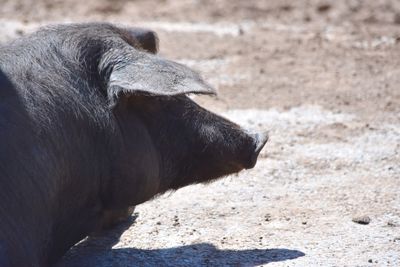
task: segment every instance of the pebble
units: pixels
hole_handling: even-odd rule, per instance
[[[389,220],[387,223],[388,226],[392,227],[396,227],[400,226],[400,224],[392,220]]]
[[[176,214],[174,217],[174,221],[173,226],[175,226],[175,227],[180,225],[178,216]]]
[[[398,14],[395,14],[394,21],[395,24],[400,24],[400,13],[396,13]]]
[[[322,13],[326,12],[330,10],[332,6],[328,4],[322,4],[317,7],[317,11]]]
[[[352,221],[356,223],[364,225],[368,225],[371,221],[370,217],[366,215],[361,216],[353,217]]]

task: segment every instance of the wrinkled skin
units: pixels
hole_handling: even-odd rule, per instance
[[[54,263],[74,244],[94,231],[112,226],[130,215],[134,206],[168,190],[174,190],[190,184],[207,182],[255,165],[258,154],[267,140],[266,134],[250,134],[235,124],[200,107],[185,95],[189,93],[202,94],[214,94],[213,89],[203,81],[199,75],[185,66],[154,56],[158,48],[158,39],[154,32],[141,29],[121,29],[108,24],[93,24],[59,25],[44,29],[30,36],[22,38],[0,48],[0,266],[48,266]]]

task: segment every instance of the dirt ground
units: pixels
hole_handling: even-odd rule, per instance
[[[1,41],[5,41],[49,23],[88,21],[108,21],[120,24],[149,27],[157,31],[160,37],[160,55],[182,62],[202,72],[206,79],[218,89],[219,97],[195,97],[199,103],[241,124],[270,131],[270,139],[255,169],[234,175],[209,185],[191,186],[138,206],[130,222],[102,235],[90,238],[71,249],[58,267],[83,266],[289,266],[400,266],[400,0],[277,1],[204,0],[70,1],[43,1],[0,0]]]

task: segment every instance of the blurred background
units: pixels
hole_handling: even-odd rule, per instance
[[[200,104],[241,124],[269,130],[271,138],[263,152],[256,168],[206,186],[191,186],[137,207],[136,219],[118,242],[116,232],[74,248],[59,266],[251,266],[267,264],[274,266],[400,266],[400,0],[302,0],[295,1],[241,0],[114,0],[72,0],[56,1],[0,0],[0,42],[5,42],[33,31],[43,25],[68,22],[107,21],[121,25],[153,28],[160,36],[160,55],[185,64],[199,71],[219,92],[218,97],[195,97]]]

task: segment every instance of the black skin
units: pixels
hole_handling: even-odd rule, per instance
[[[153,55],[158,50],[158,39],[154,32],[138,29],[123,29],[108,24],[92,23],[54,26],[20,39],[0,48],[0,266],[49,266],[55,263],[69,248],[92,232],[110,225],[126,217],[135,205],[142,203],[168,190],[174,190],[193,183],[205,183],[234,172],[253,167],[259,152],[266,140],[247,133],[235,124],[200,107],[187,97],[186,93],[213,94],[212,89],[195,73],[186,67]]]

